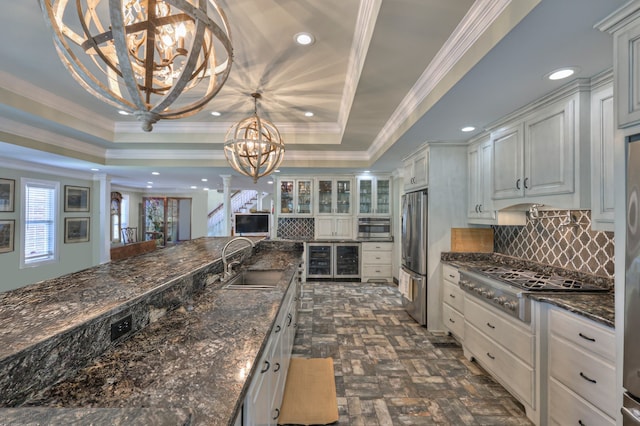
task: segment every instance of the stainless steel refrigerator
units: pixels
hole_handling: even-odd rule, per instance
[[[403,305],[411,316],[421,325],[426,325],[427,321],[427,218],[428,196],[427,190],[404,194],[402,198],[401,238],[402,258],[402,265],[401,280],[403,274],[405,281],[403,295]]]
[[[637,333],[640,328],[640,135],[628,137],[628,146],[626,220],[625,297],[624,337],[623,386],[626,391],[624,395],[622,412],[624,425],[640,425],[640,340]]]

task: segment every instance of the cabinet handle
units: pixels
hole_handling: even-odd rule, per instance
[[[279,371],[281,367],[280,363],[276,363],[275,366],[274,370],[272,371],[277,372]]]
[[[275,330],[275,333],[279,333],[281,330],[281,326],[279,325],[278,324]]]
[[[455,299],[455,295],[454,294],[450,294],[450,297],[453,299]]]
[[[265,367],[261,370],[261,373],[265,373],[265,372],[269,371],[270,367],[270,363],[269,362],[265,360],[264,363],[265,363]]]
[[[478,204],[476,204],[475,207],[475,212],[478,213]]]
[[[292,315],[290,312],[288,315],[288,322],[287,326],[288,328],[291,324],[292,320]]]
[[[455,278],[455,276],[451,274],[449,274],[449,277],[453,279]]]
[[[489,328],[494,329],[495,329],[495,326],[488,322],[486,324]]]
[[[491,354],[488,352],[487,351],[487,355],[491,360],[495,360],[495,357]]]
[[[582,338],[586,340],[591,342],[595,342],[597,340],[594,338],[592,338],[585,335],[580,332],[577,334]]]
[[[523,185],[524,183],[524,188],[527,189],[528,189],[528,187],[527,183],[529,178],[527,176],[524,180]]]
[[[596,380],[592,379],[587,376],[582,372],[579,372],[580,376],[587,381],[591,382],[592,383],[596,384],[597,382]]]
[[[275,409],[276,413],[275,417],[273,417],[273,420],[277,420],[280,414],[280,410],[277,408]]]
[[[520,190],[521,189],[520,187],[520,183],[521,179],[519,177],[516,182],[516,189]]]
[[[455,320],[454,320],[450,318],[449,317],[449,321],[452,323],[455,323]]]
[[[482,211],[482,204],[479,204],[478,209],[479,213],[483,212]]]
[[[585,425],[584,421],[583,423],[582,420],[579,419],[578,424],[581,426],[585,426]]]

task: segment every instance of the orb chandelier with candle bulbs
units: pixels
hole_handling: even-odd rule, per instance
[[[267,120],[258,116],[257,111],[257,102],[262,96],[258,93],[253,93],[254,105],[254,114],[238,122],[230,128],[225,137],[224,153],[227,160],[232,167],[241,174],[251,177],[256,184],[259,178],[270,174],[283,162],[285,148],[284,143],[278,130],[274,124]]]
[[[135,116],[142,124],[143,131],[151,131],[154,123],[161,119],[177,119],[195,114],[216,95],[228,77],[232,65],[233,55],[229,27],[225,14],[214,0],[39,0],[47,24],[52,29],[55,47],[63,63],[77,81],[87,90],[99,99]],[[189,95],[180,97],[189,90]]]

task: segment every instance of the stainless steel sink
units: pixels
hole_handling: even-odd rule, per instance
[[[244,270],[232,277],[224,287],[227,289],[269,289],[275,287],[282,280],[283,274],[283,270]]]

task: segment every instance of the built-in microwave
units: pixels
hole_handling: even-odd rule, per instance
[[[358,219],[358,231],[357,233],[358,239],[367,240],[383,240],[390,239],[392,235],[391,232],[391,219],[387,217],[362,217]]]

